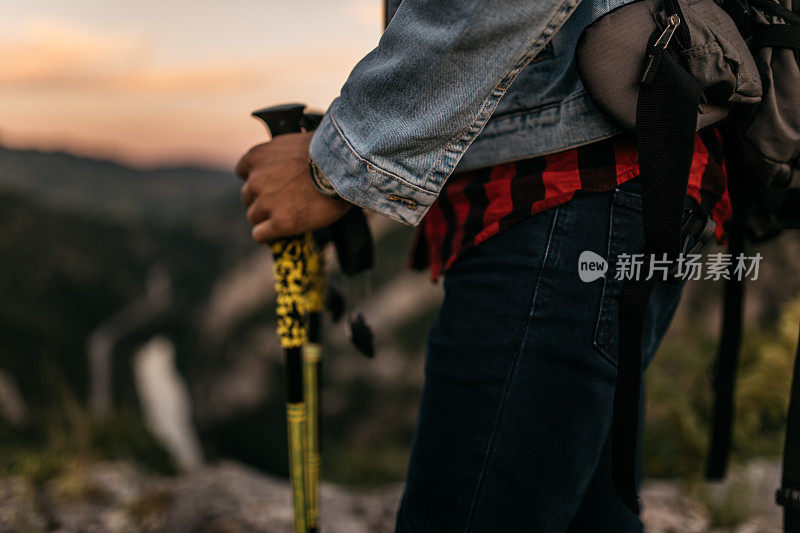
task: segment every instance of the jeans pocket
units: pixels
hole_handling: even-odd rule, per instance
[[[608,270],[602,281],[603,285],[593,341],[594,347],[604,355],[615,366],[618,359],[618,303],[624,280],[617,278],[617,266],[620,255],[640,253],[644,245],[644,234],[642,224],[642,203],[639,180],[635,179],[615,189],[609,217],[609,230],[607,254]],[[662,315],[671,317],[680,297],[681,285],[672,290],[656,291],[656,297],[663,309],[672,309]],[[699,207],[695,201],[687,196],[684,207],[684,217]],[[654,324],[657,328],[649,333],[650,337],[665,328],[667,324]],[[649,345],[646,337],[643,341],[645,345]],[[646,275],[643,268],[640,275]]]
[[[608,244],[606,258],[609,264],[607,273],[602,282],[602,290],[599,309],[594,333],[593,346],[613,364],[617,365],[618,353],[618,303],[623,281],[616,277],[617,259],[620,255],[638,253],[644,245],[644,238],[642,226],[642,210],[641,196],[636,187],[625,187],[615,188],[610,210]]]

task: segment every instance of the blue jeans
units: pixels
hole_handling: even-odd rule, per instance
[[[566,204],[533,216],[478,246],[457,262],[445,276],[445,297],[438,319],[429,333],[425,382],[404,495],[397,519],[398,532],[478,532],[641,531],[642,523],[616,498],[611,479],[610,433],[617,355],[617,303],[622,281],[614,279],[614,258],[621,253],[638,253],[644,243],[638,178],[609,192],[579,195]],[[644,343],[646,363],[650,362],[679,302],[681,286],[659,284],[648,311]],[[579,280],[578,257],[586,249],[610,260],[606,277],[589,283]]]

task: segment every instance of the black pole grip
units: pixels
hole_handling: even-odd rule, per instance
[[[340,265],[346,275],[351,276],[370,269],[373,265],[373,247],[371,235],[364,213],[361,209],[354,207],[347,212],[342,218],[332,224],[330,228],[330,234],[334,243]],[[291,103],[264,108],[253,112],[252,116],[262,121],[267,127],[273,138],[283,134],[314,130],[319,124],[322,119],[323,115],[318,113],[305,113],[305,104]]]
[[[299,132],[303,131],[304,115],[305,106],[301,104],[284,104],[270,107],[255,111],[252,115],[264,123],[273,137],[288,133]]]

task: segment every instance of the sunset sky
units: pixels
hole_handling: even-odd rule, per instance
[[[252,109],[297,100],[323,110],[334,99],[353,65],[377,43],[381,32],[381,0],[209,0],[205,2],[182,0],[4,0],[0,20],[0,143],[11,146],[68,149],[79,153],[119,159],[141,165],[188,162],[230,166],[247,147],[263,139],[263,128],[247,115]]]

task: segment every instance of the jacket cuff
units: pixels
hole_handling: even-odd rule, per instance
[[[310,157],[317,170],[325,176],[341,198],[350,202],[366,208],[408,225],[418,225],[436,198],[436,194],[413,185],[399,177],[369,162],[355,151],[337,123],[330,109],[316,130],[310,146]]]

